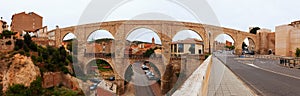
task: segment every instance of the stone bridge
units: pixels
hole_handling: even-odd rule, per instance
[[[55,40],[55,44],[57,47],[61,45],[65,36],[69,33],[73,33],[78,41],[79,46],[78,47],[78,58],[83,62],[84,70],[86,65],[93,59],[96,57],[91,58],[91,57],[84,56],[87,44],[87,40],[90,35],[94,32],[98,30],[105,30],[111,33],[114,38],[114,42],[112,45],[112,54],[114,54],[113,58],[97,58],[102,59],[110,63],[114,70],[120,77],[124,77],[125,69],[135,60],[131,58],[128,59],[125,54],[126,42],[126,37],[132,32],[137,29],[142,28],[146,28],[151,30],[156,33],[159,37],[161,41],[162,45],[162,55],[160,59],[150,58],[149,61],[154,62],[159,65],[156,65],[160,71],[164,72],[165,67],[173,62],[179,62],[181,63],[186,60],[179,59],[181,60],[176,61],[176,59],[172,59],[171,53],[171,49],[170,44],[171,46],[172,38],[179,32],[185,30],[191,30],[197,33],[202,39],[204,43],[204,53],[209,53],[213,47],[212,45],[217,36],[221,34],[226,34],[232,37],[234,41],[235,50],[237,54],[241,54],[242,50],[242,44],[245,38],[249,38],[253,40],[255,47],[255,51],[259,50],[259,45],[258,47],[259,42],[258,35],[248,33],[237,30],[215,26],[196,23],[184,22],[170,21],[148,20],[132,20],[126,21],[117,21],[94,23],[81,25],[68,27],[64,28],[57,28],[47,33],[53,35],[51,38]],[[163,76],[161,82],[162,80],[162,89],[166,88],[164,84],[168,84],[168,80]],[[139,60],[145,60],[144,58]],[[121,83],[117,85],[122,85]],[[199,64],[202,62],[198,62]]]
[[[175,73],[175,71],[180,70],[179,72],[180,74],[184,74],[184,76],[188,76],[192,73],[193,73],[196,68],[205,60],[205,56],[203,55],[195,55],[175,56],[171,56],[168,66],[169,65],[170,65],[168,69],[166,64],[165,66],[162,57],[158,56],[159,57],[149,57],[151,58],[140,56],[127,56],[121,59],[114,58],[114,56],[110,56],[104,55],[100,53],[86,53],[84,57],[86,57],[81,61],[87,63],[87,65],[83,66],[82,66],[86,74],[89,69],[89,67],[88,63],[89,63],[94,60],[103,60],[109,63],[113,70],[115,74],[115,76],[120,76],[119,80],[120,78],[124,79],[126,74],[125,72],[129,66],[130,65],[136,63],[134,62],[139,62],[148,61],[155,65],[158,69],[160,74],[161,74],[160,78],[161,82],[161,89],[163,93],[167,92],[173,87],[175,83],[171,82],[173,77],[172,77]],[[116,66],[116,60],[121,61],[123,66],[121,69],[120,66]],[[119,84],[119,87],[123,87],[124,84],[122,83],[123,81],[121,80],[121,84]],[[120,70],[124,70],[121,73]],[[183,77],[186,78],[188,77]]]

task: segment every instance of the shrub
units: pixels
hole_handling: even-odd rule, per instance
[[[36,56],[32,55],[34,56],[31,56],[31,58],[34,64],[36,64],[37,60]]]
[[[18,50],[23,48],[24,42],[23,40],[19,39],[17,39],[15,45],[15,50]],[[16,49],[16,47],[17,47],[17,48]]]
[[[19,84],[15,84],[15,85],[10,86],[6,92],[6,96],[28,96],[31,94],[28,94],[28,92],[27,87],[26,87],[23,85]]]
[[[25,51],[22,50],[18,52],[21,54],[22,55],[26,54],[25,53]]]
[[[4,44],[9,45],[13,44],[12,43],[11,41],[8,41]]]
[[[34,43],[30,43],[29,47],[32,51],[37,52],[38,48],[37,50],[37,45]]]
[[[295,52],[296,57],[300,57],[300,49],[298,48],[296,48],[296,54]]]
[[[24,51],[27,52],[31,51],[30,50],[26,44],[24,47]]]
[[[43,57],[41,56],[40,55],[37,59],[37,62],[42,62],[43,61]]]
[[[205,59],[206,59],[212,54],[205,54]]]
[[[28,57],[30,57],[30,53],[29,52],[25,52],[25,55]]]

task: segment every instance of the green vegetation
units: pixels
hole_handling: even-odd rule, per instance
[[[18,33],[7,30],[4,30],[4,32],[3,30],[1,35],[0,33],[0,39],[7,38],[12,38],[10,37],[17,34]],[[15,38],[15,37],[14,36],[14,38]]]
[[[205,59],[206,59],[212,54],[205,54]]]
[[[296,48],[296,54],[295,52],[296,57],[300,57],[300,49],[298,48]]]
[[[257,34],[257,31],[261,29],[259,27],[255,27],[249,31],[251,32],[249,33],[256,34]]]
[[[230,50],[234,50],[235,48],[235,46],[224,46]]]
[[[41,77],[37,77],[37,79],[31,83],[29,87],[25,87],[24,85],[17,84],[10,86],[6,92],[6,96],[76,96],[83,95],[83,93],[82,92],[74,91],[73,90],[62,87],[58,88],[58,87],[51,88],[45,89],[47,88],[42,88],[42,79]]]
[[[156,47],[155,48],[151,48],[149,49],[144,53],[143,54],[144,57],[149,57],[156,52],[153,52],[157,49],[160,49]]]
[[[97,64],[93,66],[97,66],[99,71],[101,72],[105,72],[112,71],[113,70],[109,63],[103,60],[98,59],[98,60],[90,62],[89,65],[93,65],[90,63],[95,63]]]
[[[68,42],[67,47],[67,49],[75,55],[77,55],[78,47],[78,41],[75,39],[71,39],[73,40],[65,41],[63,42]]]
[[[35,44],[32,40],[29,34],[27,33],[28,34],[24,35],[24,40],[18,39],[17,40],[16,38],[14,51],[10,52],[10,56],[12,56],[19,53],[19,54],[24,55],[30,57],[35,65],[39,67],[42,74],[42,76],[44,72],[62,72],[66,74],[70,74],[74,76],[74,71],[67,68],[68,65],[69,67],[72,62],[73,56],[67,53],[64,47],[56,48],[49,46],[42,46]],[[49,88],[42,88],[42,79],[43,78],[39,77],[34,81],[33,81],[29,87],[23,86],[25,85],[16,84],[8,87],[8,89],[5,93],[6,96],[76,96],[83,95],[83,93],[82,92],[74,91],[70,89],[60,86]],[[2,96],[4,92],[0,92],[0,96]],[[82,69],[79,73],[83,73]],[[0,86],[0,90],[2,90],[2,86]],[[77,64],[77,69],[80,69]],[[77,60],[76,58],[73,60]]]
[[[31,56],[33,63],[38,66],[41,70],[42,74],[44,72],[62,72],[66,74],[69,73],[74,76],[73,72],[69,72],[73,70],[68,70],[66,66],[70,66],[68,65],[72,63],[72,56],[68,54],[67,53],[64,47],[56,48],[49,46],[45,47],[41,46],[39,46],[32,41],[30,36],[28,33],[24,35],[24,40],[18,39],[16,41],[14,50],[18,52],[23,55],[25,55],[29,57]]]

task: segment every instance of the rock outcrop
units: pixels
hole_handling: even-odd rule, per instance
[[[80,87],[78,81],[80,81],[80,80],[74,77],[69,74],[64,74],[60,72],[46,72],[44,73],[43,74],[43,85],[42,83],[43,88],[48,88],[56,86],[62,85],[70,89],[76,90],[80,90]]]
[[[30,86],[30,83],[35,80],[36,80],[36,77],[41,75],[40,72],[39,68],[36,66],[35,66],[30,57],[23,56],[19,54],[15,54],[17,55],[14,55],[12,62],[9,67],[7,71],[5,72],[4,72],[2,80],[3,86],[3,91],[6,91],[8,87],[14,84],[22,84],[26,86]]]

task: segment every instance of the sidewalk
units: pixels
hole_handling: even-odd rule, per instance
[[[251,90],[251,89],[246,86],[242,81],[238,79],[236,75],[235,75],[220,61],[215,57],[212,57],[212,66],[210,78],[208,88],[208,95],[206,96],[255,96],[255,95]]]

